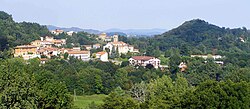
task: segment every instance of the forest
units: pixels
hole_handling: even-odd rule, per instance
[[[249,57],[250,43],[248,39],[250,35],[249,31],[245,28],[232,29],[216,26],[199,19],[187,21],[180,26],[163,34],[152,37],[130,37],[120,36],[121,40],[134,46],[140,49],[141,55],[146,52],[146,55],[158,57],[164,59],[163,63],[169,66],[167,69],[156,69],[148,67],[135,67],[128,65],[127,61],[122,62],[121,66],[110,62],[93,61],[85,62],[74,58],[64,59],[56,58],[50,60],[44,64],[40,63],[39,59],[32,59],[27,61],[20,58],[14,58],[12,50],[17,45],[26,44],[37,39],[41,36],[52,35],[47,28],[36,23],[23,22],[19,23],[15,22],[10,15],[4,12],[0,12],[0,104],[0,108],[7,109],[12,108],[57,109],[80,108],[73,105],[73,95],[85,95],[102,94],[109,95],[103,100],[103,104],[90,103],[87,109],[158,109],[181,108],[239,108],[248,109],[250,106],[250,62]],[[70,37],[65,34],[61,34],[53,37],[60,38],[68,38],[66,47],[72,47],[72,42],[76,45],[91,44],[97,43],[96,35],[80,32]],[[216,64],[212,58],[205,59],[197,57],[193,58],[189,56],[194,54],[216,54],[224,56],[220,61],[224,61],[223,65]],[[181,62],[185,62],[188,67],[185,71],[181,71],[178,66]],[[122,55],[120,58],[128,59],[132,55]]]

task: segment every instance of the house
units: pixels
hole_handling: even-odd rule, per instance
[[[84,61],[89,61],[90,59],[90,51],[76,51],[72,50],[74,51],[68,51],[69,56],[79,59],[83,60]]]
[[[130,65],[135,66],[141,66],[145,67],[150,64],[154,66],[154,68],[159,68],[160,66],[160,60],[157,58],[149,56],[134,56],[130,58],[129,61]]]
[[[56,30],[52,30],[51,33],[57,35],[58,35],[64,32],[63,30],[57,29]]]
[[[40,61],[41,64],[45,64],[48,60],[47,58],[41,58]]]
[[[77,51],[81,51],[81,48],[79,47],[73,47],[72,50]]]
[[[104,46],[103,47],[104,52],[106,49],[109,49],[109,53],[111,54],[112,50],[115,49],[115,51],[118,50],[118,53],[121,54],[127,54],[129,52],[133,52],[135,53],[136,52],[137,54],[138,50],[139,49],[134,49],[134,46],[132,46],[122,41],[119,41],[118,39],[118,35],[117,35],[113,37],[113,39],[114,37],[113,42],[110,42],[108,43]]]
[[[108,53],[106,52],[97,52],[96,54],[96,58],[99,59],[104,62],[108,62]]]
[[[36,41],[32,41],[30,44],[37,47],[40,47],[42,42],[41,40],[34,40]]]
[[[223,58],[223,56],[219,55],[191,55],[191,57],[198,57],[206,59],[209,58],[215,59],[214,60]]]
[[[86,49],[87,50],[91,50],[92,49],[92,45],[83,45]]]
[[[47,57],[50,58],[54,56],[58,56],[62,51],[60,51],[60,49],[52,47],[45,47],[41,48],[38,50],[39,54]]]
[[[102,33],[98,35],[100,36],[98,38],[103,41],[105,41],[105,40],[107,36],[107,34],[106,33]]]
[[[181,62],[178,67],[179,67],[181,72],[184,72],[187,68],[187,67],[186,63],[182,62]]]
[[[58,47],[59,47],[66,44],[66,39],[54,39],[53,42],[54,45]]]
[[[74,33],[78,33],[73,31],[69,31],[65,33],[70,36],[72,36]]]
[[[16,46],[14,49],[14,57],[21,57],[26,60],[38,57],[40,57],[40,56],[37,51],[38,51],[38,48],[36,46],[30,45],[23,45],[19,46]]]
[[[101,48],[101,44],[94,44],[93,47],[93,49],[96,49]]]
[[[52,37],[46,36],[44,40],[44,37],[39,37],[42,39],[33,41],[32,40],[31,45],[33,45],[39,47],[52,47],[52,45],[59,47],[66,44],[66,39],[55,39]]]

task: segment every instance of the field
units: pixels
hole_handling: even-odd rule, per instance
[[[91,102],[94,102],[96,104],[102,104],[103,103],[103,99],[108,95],[104,95],[100,94],[101,95],[90,95],[80,96],[76,96],[76,98],[74,102],[74,106],[81,109],[85,109]]]

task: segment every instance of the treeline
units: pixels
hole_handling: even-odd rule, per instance
[[[39,39],[42,36],[50,35],[50,33],[46,27],[47,26],[42,26],[36,23],[32,23],[24,22],[18,23],[13,20],[12,16],[2,11],[0,11],[0,51],[7,50],[18,45],[28,44],[32,41]]]
[[[125,91],[120,88],[118,88],[110,94],[104,101],[105,103],[99,106],[98,106],[93,103],[89,105],[90,109],[146,109],[161,109],[182,108],[196,109],[199,108],[220,108],[224,109],[229,108],[239,108],[248,109],[250,106],[250,86],[249,82],[244,81],[235,83],[229,80],[225,81],[217,82],[219,81],[208,80],[195,87],[189,85],[187,80],[180,75],[174,80],[167,76],[164,76],[155,80],[153,80],[147,84],[142,82],[133,86],[129,91]]]
[[[250,72],[250,67],[238,67],[231,64],[220,66],[212,61],[214,60],[207,60],[207,63],[204,63],[204,59],[199,58],[179,57],[179,59],[172,57],[170,60],[171,65],[176,65],[173,63],[180,63],[177,61],[185,61],[189,67],[185,72],[181,72],[177,66],[173,66],[168,69],[161,70],[157,69],[138,67],[140,68],[135,68],[124,63],[120,66],[107,62],[94,61],[86,62],[72,58],[69,60],[57,59],[53,59],[43,64],[37,59],[26,61],[17,58],[2,60],[0,62],[0,75],[1,79],[0,84],[0,95],[2,99],[0,101],[3,107],[13,107],[17,106],[21,107],[32,106],[36,106],[40,108],[51,107],[72,107],[72,95],[110,94],[103,106],[108,107],[118,106],[123,107],[127,104],[130,106],[134,103],[135,106],[147,106],[145,108],[151,108],[155,106],[159,108],[164,104],[163,108],[175,106],[183,108],[190,105],[186,104],[187,103],[193,104],[194,107],[199,105],[198,103],[204,103],[204,100],[199,100],[202,102],[194,102],[194,98],[198,100],[202,98],[196,98],[195,92],[199,90],[199,93],[216,93],[217,87],[211,87],[207,87],[203,89],[199,89],[204,84],[210,83],[217,86],[226,84],[235,86],[234,92],[227,92],[237,94],[232,98],[233,100],[244,99],[238,94],[241,94],[240,89],[244,91],[243,96],[245,96],[244,100],[249,100],[248,92],[244,90],[249,90]],[[249,102],[241,101],[245,105],[249,106]],[[112,95],[119,92],[123,94],[119,95]],[[220,94],[224,94],[219,92],[217,96],[225,96]],[[216,99],[207,97],[203,99]],[[236,86],[239,84],[243,85],[245,86]],[[209,92],[214,88],[214,92]],[[155,93],[159,93],[156,95],[150,95]],[[219,98],[218,103],[222,103]],[[112,103],[120,102],[117,104],[112,104]],[[213,106],[204,104],[204,106]],[[192,94],[187,97],[188,93]],[[166,96],[166,98],[158,98]],[[190,101],[185,101],[190,98]],[[174,72],[170,70],[177,70]],[[225,91],[223,87],[221,90]],[[183,105],[182,102],[186,102]]]

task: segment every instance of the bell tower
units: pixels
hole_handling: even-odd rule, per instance
[[[116,34],[117,35],[113,35],[113,42],[118,42],[119,40],[118,39],[118,35]]]

